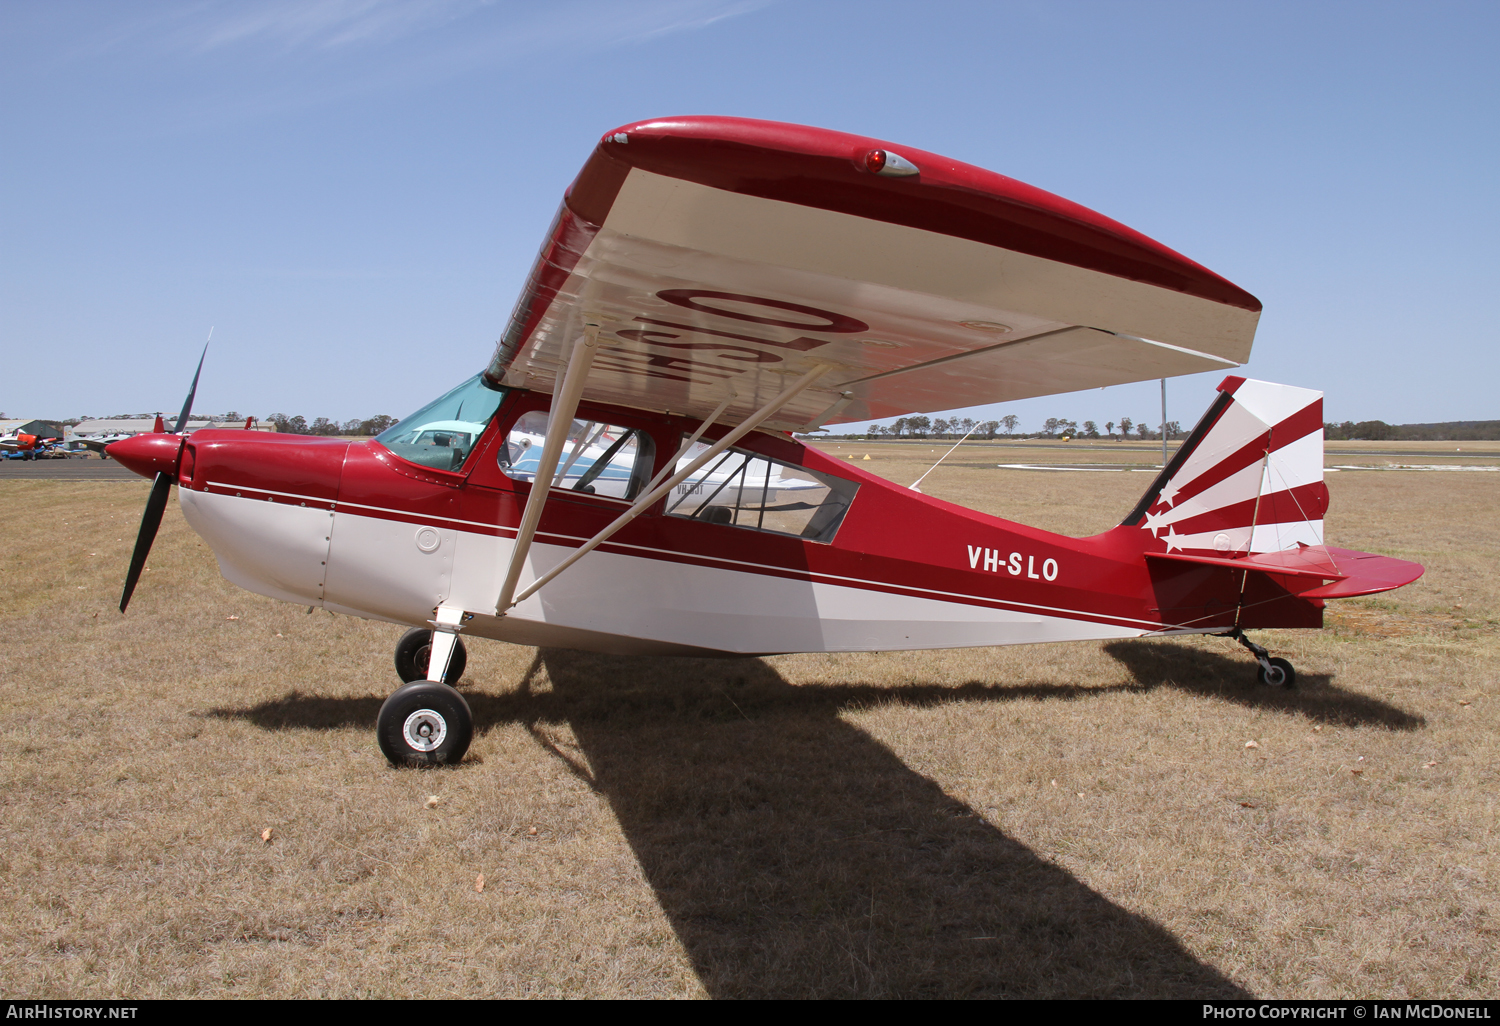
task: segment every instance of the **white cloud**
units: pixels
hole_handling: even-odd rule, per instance
[[[406,49],[422,35],[437,37],[434,63],[529,50],[550,45],[572,51],[633,44],[669,34],[691,31],[768,6],[773,0],[583,0],[529,4],[491,0],[272,0],[252,5],[214,0],[133,11],[126,20],[96,27],[80,47],[81,55],[128,52],[155,57],[242,54],[300,55],[315,59],[382,48]],[[463,31],[442,35],[460,23]]]
[[[314,49],[331,50],[349,46],[383,44],[469,16],[487,5],[483,0],[282,0],[252,6],[216,4],[194,9],[172,42],[193,50],[206,51],[237,45],[267,44],[280,49]]]

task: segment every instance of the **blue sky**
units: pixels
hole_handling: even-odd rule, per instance
[[[1500,108],[1500,5],[1259,2],[776,3],[757,0],[516,3],[326,0],[117,4],[10,0],[0,10],[0,410],[17,417],[176,410],[209,327],[215,328],[197,409],[344,418],[407,413],[485,364],[563,191],[604,129],[642,118],[695,112],[770,118],[876,135],[994,169],[1095,208],[1187,254],[1259,296],[1266,306],[1248,375],[1326,390],[1327,418],[1401,422],[1500,418],[1497,322],[1490,310],[1500,277]],[[1158,420],[1155,382],[983,408],[984,417],[1015,411],[1026,431],[1046,418]],[[1169,417],[1190,424],[1209,402],[1218,374],[1169,381]]]

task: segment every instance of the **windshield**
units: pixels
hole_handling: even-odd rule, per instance
[[[428,405],[384,431],[376,439],[395,454],[409,461],[439,470],[452,471],[460,470],[504,397],[504,390],[489,385],[481,375],[476,375]]]

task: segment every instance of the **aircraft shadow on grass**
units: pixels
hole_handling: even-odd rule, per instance
[[[1337,687],[1329,674],[1299,674],[1294,689],[1269,688],[1255,683],[1255,662],[1236,651],[1228,654],[1157,641],[1124,640],[1106,643],[1102,649],[1126,668],[1140,690],[1148,690],[1158,687],[1172,687],[1196,695],[1221,699],[1252,707],[1302,715],[1316,722],[1346,726],[1375,726],[1401,730],[1416,730],[1426,725],[1424,718],[1378,699]]]
[[[1249,660],[1170,644],[1129,641],[1104,646],[1133,680],[1100,688],[1056,683],[945,686],[791,685],[761,659],[648,659],[542,649],[518,688],[503,695],[468,694],[477,733],[508,723],[523,723],[542,746],[609,801],[656,895],[709,993],[725,997],[851,996],[1198,997],[1246,998],[1247,992],[1193,955],[1166,929],[1107,900],[1065,870],[1043,859],[902,762],[888,748],[838,715],[853,704],[1076,699],[1115,692],[1145,692],[1163,686],[1335,722],[1415,729],[1421,719],[1308,674],[1290,693],[1255,685]],[[269,729],[372,726],[382,699],[292,695],[250,708],[213,710],[212,715],[247,719]],[[570,725],[585,758],[559,748],[542,728],[563,721]],[[534,692],[531,684],[544,667],[552,689]]]

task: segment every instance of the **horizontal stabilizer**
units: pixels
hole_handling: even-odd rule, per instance
[[[1348,576],[1337,568],[1325,553],[1331,551],[1319,546],[1256,554],[1242,557],[1212,556],[1200,554],[1147,552],[1147,558],[1225,567],[1237,570],[1252,570],[1283,575],[1341,581]]]
[[[1147,558],[1248,571],[1254,571],[1305,579],[1303,583],[1315,585],[1307,590],[1294,589],[1301,598],[1333,599],[1369,595],[1399,588],[1418,579],[1425,572],[1421,564],[1375,554],[1322,546],[1304,546],[1294,549],[1236,557],[1182,553],[1147,552]],[[1316,580],[1330,583],[1315,584]]]
[[[1328,553],[1347,576],[1343,579],[1302,594],[1310,598],[1329,599],[1361,596],[1392,590],[1413,582],[1423,575],[1424,567],[1419,563],[1369,553],[1327,547]]]

